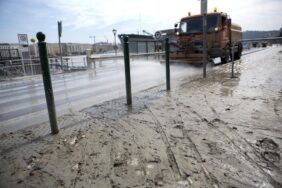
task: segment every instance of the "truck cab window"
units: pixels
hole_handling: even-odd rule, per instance
[[[215,27],[219,26],[218,25],[218,20],[219,16],[217,15],[211,15],[207,16],[207,32],[213,32]]]
[[[201,16],[196,16],[198,17],[194,17],[186,19],[181,21],[180,28],[180,33],[191,34],[201,34],[203,31],[203,17]],[[208,15],[207,18],[207,32],[213,32],[215,27],[218,27],[218,20],[219,16],[217,15]]]

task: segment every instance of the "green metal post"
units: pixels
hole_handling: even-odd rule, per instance
[[[131,86],[130,70],[130,66],[129,51],[128,37],[126,35],[124,38],[124,57],[125,73],[126,89],[127,105],[131,105],[132,103]]]
[[[165,40],[165,52],[166,68],[166,87],[168,92],[170,89],[170,72],[169,57],[169,50],[170,52],[169,47],[169,40],[167,37]]]
[[[207,36],[206,32],[207,22],[207,15],[205,12],[203,15],[203,78],[206,78],[206,72],[207,56]]]
[[[59,131],[57,124],[56,113],[54,98],[53,93],[51,78],[49,68],[48,58],[47,53],[46,42],[44,42],[45,40],[45,36],[42,32],[38,32],[36,36],[38,40],[39,55],[40,59],[42,72],[44,87],[45,92],[46,100],[48,111],[51,129],[52,134],[57,134]]]
[[[231,61],[232,59],[232,63],[231,70],[232,68],[231,73],[231,78],[235,78],[234,73],[234,45],[235,44],[231,43],[231,47],[232,45],[231,50],[231,59],[232,57]]]
[[[232,30],[231,32],[232,20],[230,19],[228,19],[228,23],[229,37],[230,44],[229,47],[229,51],[231,54],[231,59],[232,63],[231,68],[231,78],[235,78],[234,73],[234,43],[232,41],[232,33],[231,35]]]

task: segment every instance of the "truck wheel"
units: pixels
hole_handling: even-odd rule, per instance
[[[227,46],[224,51],[225,51],[223,56],[221,58],[221,63],[224,64],[228,62],[229,62],[230,58],[230,53],[229,46]]]
[[[239,51],[234,54],[234,59],[235,61],[239,59],[240,59],[240,52]]]
[[[236,53],[234,55],[234,60],[239,60],[241,58],[242,52],[242,44],[238,44],[238,48]]]

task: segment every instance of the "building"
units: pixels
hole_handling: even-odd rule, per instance
[[[92,49],[92,45],[91,44],[79,43],[63,43],[62,50],[63,48],[63,54],[68,55],[82,55],[86,54],[86,50],[88,49]]]
[[[132,34],[122,34],[118,35],[118,39],[119,38],[122,45],[123,45],[123,39],[126,35],[128,38],[129,48],[129,52],[138,54],[143,53],[150,53],[164,51],[165,47],[165,38],[169,37],[169,43],[172,44],[176,43],[177,39],[175,35],[175,30],[173,29],[168,29],[164,30],[160,30],[156,32],[154,36],[147,32],[142,31],[148,35]],[[175,50],[175,46],[171,45],[170,50],[171,51]]]
[[[82,55],[86,54],[86,50],[88,49],[92,49],[93,48],[91,44],[77,43],[61,43],[62,53],[63,56],[76,55]],[[59,44],[57,43],[48,43],[47,45],[48,55],[53,57],[58,56],[60,55],[60,51]]]
[[[98,42],[100,43],[95,43],[94,47],[94,51],[98,53],[105,53],[105,52],[113,50],[113,45],[111,43],[105,42]]]
[[[149,35],[130,34],[121,34],[117,36],[119,38],[122,45],[123,45],[123,39],[126,35],[128,37],[129,47],[129,53],[151,53],[157,51],[158,51],[159,46],[158,42],[153,36]]]
[[[59,56],[60,55],[60,51],[59,44],[55,43],[49,43],[48,42],[47,47],[48,56]]]
[[[113,50],[113,45],[110,43],[103,42],[99,42],[99,43],[92,44],[84,43],[61,43],[62,54],[63,56],[78,55],[85,55],[87,50],[91,49],[93,51],[97,53],[105,53],[105,52]],[[39,57],[38,51],[38,47],[37,43],[33,44],[30,44],[28,48],[21,48],[20,49],[19,44],[0,43],[0,49],[1,53],[0,55],[0,59],[7,59],[16,58],[20,59],[21,55],[21,51],[24,51],[30,53],[31,58],[35,57]],[[47,48],[48,56],[51,57],[56,57],[60,56],[60,51],[59,44],[57,43],[47,43]]]

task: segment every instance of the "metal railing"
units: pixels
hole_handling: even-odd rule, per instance
[[[4,60],[0,61],[0,78],[6,78],[22,76],[29,76],[41,74],[41,71],[40,62],[39,58],[32,58],[28,59]],[[57,58],[49,58],[48,60],[51,74],[57,74],[59,73],[72,71],[79,70],[83,70],[87,69],[86,57],[77,58],[71,59],[73,58],[65,57],[67,58],[63,58],[63,62],[61,64],[61,61],[56,59]]]
[[[36,59],[24,59],[10,60],[6,60],[0,61],[0,77],[11,77],[22,76],[39,74],[41,73],[39,59],[35,58]]]

